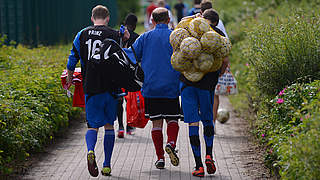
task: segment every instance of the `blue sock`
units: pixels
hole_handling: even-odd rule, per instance
[[[201,151],[199,135],[199,126],[189,126],[189,137],[191,146],[195,160],[196,164],[196,168],[203,167],[202,161],[201,158]]]
[[[212,157],[212,151],[214,136],[214,125],[212,120],[210,121],[211,120],[206,120],[201,122],[203,123],[204,136],[206,147],[206,155],[211,155]]]
[[[115,138],[115,134],[113,129],[111,130],[105,130],[104,142],[104,146],[105,160],[103,164],[103,167],[111,167],[111,158],[114,146]]]
[[[97,131],[95,130],[90,130],[92,129],[88,130],[87,129],[86,137],[85,135],[87,146],[88,153],[90,151],[94,151],[97,140]]]

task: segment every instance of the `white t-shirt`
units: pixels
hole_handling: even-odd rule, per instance
[[[216,27],[222,31],[225,35],[225,37],[229,38],[228,37],[228,36],[225,29],[223,22],[219,19],[218,25]]]

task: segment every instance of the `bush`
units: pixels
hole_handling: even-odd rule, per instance
[[[0,49],[0,66],[3,68],[0,68],[0,174],[7,174],[13,170],[9,167],[17,160],[22,160],[29,156],[30,152],[38,151],[63,127],[68,125],[69,116],[72,111],[71,106],[73,101],[66,96],[64,91],[61,86],[60,76],[66,65],[66,61],[70,46],[42,47],[34,49],[30,49],[20,46],[16,48],[3,45]]]
[[[248,58],[254,70],[256,87],[260,89],[262,93],[270,96],[274,95],[285,87],[295,82],[306,82],[310,80],[320,79],[320,48],[320,29],[318,28],[320,25],[320,18],[319,14],[315,16],[303,16],[302,13],[295,13],[297,14],[285,20],[275,19],[275,23],[271,24],[261,24],[254,32],[250,33],[251,46]]]
[[[281,165],[282,157],[289,155],[280,150],[280,147],[284,144],[288,143],[288,139],[307,132],[314,127],[308,125],[308,122],[303,120],[309,118],[311,114],[315,113],[317,111],[315,109],[307,108],[309,104],[311,104],[318,101],[317,97],[319,97],[320,93],[320,81],[316,81],[310,84],[294,84],[288,87],[281,91],[275,98],[270,101],[265,102],[265,110],[261,109],[259,112],[259,121],[257,134],[261,141],[267,145],[269,150],[267,155],[265,159],[268,166],[273,169],[275,173],[279,172],[287,169],[281,166],[285,163],[283,163]],[[320,151],[317,148],[316,151]]]
[[[320,135],[320,89],[318,89],[318,94],[316,98],[307,106],[303,108],[303,111],[308,111],[309,113],[301,118],[303,122],[301,126],[294,128],[295,135],[289,137],[287,142],[281,145],[279,149],[280,158],[279,164],[283,167],[280,172],[282,179],[320,179],[320,155],[320,141],[319,143]]]

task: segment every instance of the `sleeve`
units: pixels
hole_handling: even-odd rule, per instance
[[[225,34],[225,37],[229,38],[226,32],[223,22],[220,20],[219,21],[217,27],[219,29]]]
[[[131,61],[135,64],[136,64],[136,59],[133,52],[132,48],[131,47],[129,48],[123,48],[123,49],[126,53]]]
[[[74,70],[76,66],[76,65],[80,59],[80,54],[79,56],[80,50],[80,36],[82,31],[80,31],[76,36],[73,42],[73,48],[72,46],[71,52],[68,59],[67,68],[69,70],[74,71]]]
[[[138,63],[139,62],[141,62],[143,51],[143,47],[144,35],[146,34],[143,34],[139,36],[132,46],[133,46],[134,49],[136,53]]]

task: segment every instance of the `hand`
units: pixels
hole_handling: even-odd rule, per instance
[[[123,38],[124,42],[125,41],[129,39],[130,38],[130,34],[128,30],[127,29],[126,27]]]
[[[204,17],[199,13],[198,12],[195,16],[196,18],[200,17]]]
[[[66,84],[68,88],[71,86],[73,78],[73,75],[74,71],[67,70],[67,72],[68,76],[67,74]]]
[[[130,34],[126,27],[126,26],[121,25],[120,30],[119,32],[121,37],[123,37],[123,41],[127,41],[130,37]]]

